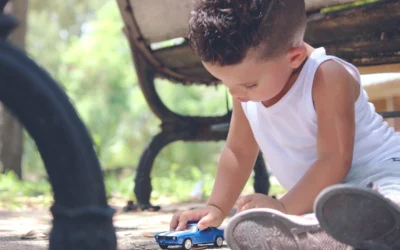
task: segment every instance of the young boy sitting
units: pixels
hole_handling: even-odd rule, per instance
[[[170,224],[171,230],[184,230],[188,221],[199,221],[200,229],[220,226],[237,201],[238,212],[229,223],[225,231],[227,244],[233,249],[348,249],[352,247],[370,249],[400,249],[400,211],[396,203],[400,202],[400,138],[376,112],[361,84],[359,72],[354,66],[336,57],[327,55],[323,47],[315,49],[303,41],[306,25],[305,0],[197,0],[191,16],[189,39],[193,49],[200,56],[205,67],[211,74],[222,81],[233,97],[233,112],[229,134],[219,162],[214,188],[206,206],[202,208],[175,214]],[[264,154],[273,174],[288,192],[279,200],[259,194],[238,198],[251,173],[257,154],[260,148]],[[315,212],[316,217],[299,216]]]

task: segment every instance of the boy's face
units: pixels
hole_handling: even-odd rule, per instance
[[[282,56],[273,60],[263,60],[258,58],[253,52],[249,52],[246,58],[241,63],[234,65],[224,66],[203,62],[205,67],[213,76],[222,81],[224,85],[228,88],[232,96],[242,102],[252,101],[259,102],[267,101],[278,95],[284,88],[291,74],[293,69],[290,65],[286,56]]]

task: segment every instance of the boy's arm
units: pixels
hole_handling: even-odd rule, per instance
[[[219,162],[214,186],[210,197],[207,204],[218,207],[222,211],[225,216],[230,212],[246,183],[251,173],[257,157],[259,150],[257,143],[254,138],[253,134],[240,102],[233,97],[233,112],[226,144],[222,152]]]
[[[327,61],[320,66],[316,74],[313,87],[313,98],[315,109],[317,114],[318,132],[317,147],[318,159],[309,169],[295,187],[286,194],[281,200],[286,209],[286,212],[290,214],[302,214],[312,212],[314,202],[318,194],[325,188],[331,185],[337,184],[342,182],[350,169],[352,162],[355,132],[355,114],[354,105],[359,93],[360,88],[356,80],[338,63],[334,61]]]

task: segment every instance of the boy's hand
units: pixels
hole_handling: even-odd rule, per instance
[[[245,196],[239,198],[237,202],[237,206],[238,208],[237,213],[247,210],[255,208],[268,208],[277,210],[281,212],[286,213],[286,210],[283,204],[278,200],[270,197],[263,194],[257,194],[259,193]]]
[[[170,223],[170,231],[177,231],[186,230],[188,221],[198,221],[198,228],[201,230],[205,229],[209,227],[217,227],[221,225],[225,217],[222,211],[218,207],[210,205],[207,205],[206,207],[188,211],[183,212],[179,212],[174,215]]]

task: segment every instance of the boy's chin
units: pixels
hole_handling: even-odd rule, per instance
[[[235,98],[241,102],[248,102],[251,100],[244,98]]]

